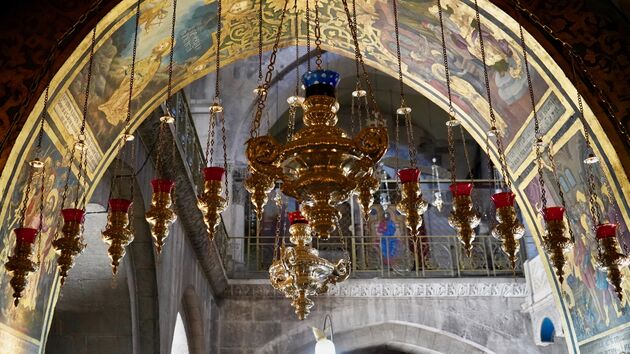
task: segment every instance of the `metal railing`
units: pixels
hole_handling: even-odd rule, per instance
[[[332,261],[342,258],[349,258],[352,265],[352,278],[407,278],[489,276],[523,276],[521,256],[513,273],[506,256],[501,249],[500,242],[487,235],[476,236],[471,256],[465,254],[457,237],[450,235],[444,236],[428,235],[422,237],[416,249],[408,236],[354,236],[334,237],[324,242],[315,240],[313,245],[319,250],[320,255]],[[275,236],[229,237],[222,239],[225,245],[221,249],[222,260],[229,278],[243,279],[254,278],[265,278],[273,256]],[[288,237],[284,237],[284,243],[288,243]]]

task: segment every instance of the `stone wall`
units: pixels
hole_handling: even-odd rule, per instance
[[[330,296],[317,297],[312,314],[303,322],[298,321],[288,299],[280,297],[265,282],[232,283],[230,297],[221,301],[219,308],[219,324],[216,333],[219,354],[243,354],[258,353],[291,354],[312,353],[315,341],[310,326],[322,327],[324,314],[332,314],[338,353],[351,352],[380,345],[398,343],[410,353],[432,350],[445,353],[480,353],[484,352],[507,353],[563,353],[567,350],[563,341],[544,347],[539,347],[534,343],[528,315],[520,309],[527,293],[523,279],[501,279],[497,278],[471,279],[349,280]]]

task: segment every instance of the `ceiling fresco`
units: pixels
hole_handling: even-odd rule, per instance
[[[2,340],[14,346],[37,345],[45,336],[57,293],[53,252],[49,245],[55,232],[64,162],[62,161],[79,130],[89,44],[86,38],[52,80],[50,118],[45,132],[44,147],[53,170],[45,196],[47,200],[42,265],[33,278],[24,305],[16,310],[9,304],[8,277],[4,269],[0,270],[0,284],[6,293],[0,299],[0,323],[20,329],[20,333]],[[499,127],[504,132],[507,160],[514,177],[518,201],[531,229],[542,230],[537,214],[538,189],[533,162],[533,126],[516,22],[486,0],[480,0],[491,86]],[[88,179],[94,187],[114,157],[114,142],[122,133],[131,59],[134,1],[124,0],[97,25],[97,45],[87,124],[88,154]],[[580,241],[567,268],[567,281],[562,288],[553,280],[557,303],[564,317],[569,346],[575,349],[608,333],[630,330],[621,325],[630,321],[628,300],[622,304],[611,294],[602,272],[593,268],[594,242],[587,231],[591,226],[577,207],[568,212]],[[582,126],[576,119],[575,89],[566,76],[530,35],[526,35],[542,132],[554,142],[562,161],[561,175],[565,194],[578,205],[582,204],[586,192],[585,169],[580,162],[585,151]],[[448,52],[456,110],[467,130],[480,145],[485,146],[485,132],[489,126],[478,34],[474,22],[474,11],[470,1],[443,0]],[[435,1],[403,1],[399,5],[401,28],[401,43],[405,83],[444,109],[446,101],[439,26]],[[147,0],[142,2],[132,128],[137,127],[165,98],[170,40],[171,1]],[[214,69],[216,2],[208,0],[179,0],[174,55],[174,85],[179,90]],[[601,167],[596,169],[598,182],[606,196],[602,199],[603,207],[611,211],[609,218],[621,222],[622,242],[630,246],[628,230],[630,185],[613,147],[591,110],[586,106],[587,119],[597,154],[602,157]],[[2,205],[10,206],[0,211],[2,254],[4,258],[15,238],[10,232],[18,220],[15,214],[27,175],[26,164],[36,137],[36,118],[42,110],[41,98],[15,144],[0,180]],[[369,65],[389,74],[395,74],[396,62],[392,11],[387,0],[356,0],[361,48]],[[225,0],[224,5],[224,36],[221,48],[222,64],[227,65],[257,53],[257,4],[252,0]],[[322,47],[338,54],[353,57],[354,52],[341,1],[321,0]],[[267,49],[271,46],[284,2],[280,0],[271,0],[264,3],[264,42]],[[285,21],[281,46],[293,44],[294,21]],[[230,123],[248,129],[249,116],[231,116],[225,116]],[[250,106],[252,97],[249,89],[240,97],[229,97]],[[301,44],[305,44],[306,22],[298,23]],[[630,286],[626,285],[626,299],[630,298]],[[496,151],[492,145],[491,157],[496,160]]]

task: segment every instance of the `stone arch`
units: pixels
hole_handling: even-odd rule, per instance
[[[519,203],[531,228],[540,234],[541,228],[536,216],[536,186],[531,151],[531,120],[525,99],[515,94],[523,89],[522,62],[519,53],[515,20],[487,0],[481,2],[483,20],[491,37],[489,50],[499,60],[491,63],[493,93],[500,98],[495,101],[498,115],[507,131],[506,147],[513,160],[510,168],[517,179],[515,185]],[[566,161],[581,161],[584,143],[581,126],[575,118],[574,86],[555,61],[531,36],[527,35],[531,50],[530,56],[540,105],[552,117],[545,133],[547,138],[555,140]],[[446,20],[450,38],[463,39],[466,49],[455,53],[455,47],[449,46],[456,62],[465,64],[453,72],[455,99],[456,109],[469,133],[481,143],[488,125],[485,115],[484,91],[479,85],[479,61],[470,24],[471,2],[445,2],[456,9]],[[434,50],[437,46],[435,15],[430,8],[415,8],[410,5],[401,14],[405,61],[405,76],[409,81],[409,85],[444,108],[446,103],[441,69]],[[51,83],[51,119],[44,143],[56,164],[60,162],[74,138],[78,118],[75,95],[80,95],[88,45],[86,38],[56,74]],[[100,116],[99,106],[110,99],[123,78],[107,76],[111,69],[96,74],[102,91],[93,93],[96,100],[90,110],[88,144],[93,147],[88,174],[90,185],[96,185],[115,155],[113,140],[122,133],[122,125],[105,123],[109,117]],[[609,208],[618,211],[623,223],[628,221],[630,184],[620,159],[628,160],[623,148],[615,149],[609,137],[615,134],[606,132],[590,108],[586,107],[587,129],[593,134],[596,153],[604,158],[596,176],[610,184]],[[368,40],[366,61],[386,73],[394,74],[395,62],[391,46],[391,12],[386,1],[372,1],[359,11],[365,18],[361,32]],[[44,98],[40,98],[20,134],[2,173],[1,188],[7,191],[2,200],[2,205],[11,204],[11,198],[18,198],[26,177],[25,161],[35,141],[37,117],[41,111]],[[142,42],[141,59],[152,60],[160,65],[150,88],[138,93],[133,129],[164,99],[164,70],[157,43]],[[131,20],[134,1],[124,0],[102,19],[98,26],[103,31],[99,33],[97,57],[117,51],[112,45],[113,38],[120,37]],[[202,39],[205,45],[191,57],[177,55],[175,86],[180,88],[211,71],[208,61],[213,52],[210,39],[213,32],[210,28]],[[255,43],[247,40],[248,16],[229,12],[227,32],[235,34],[224,50],[225,65],[254,53]],[[345,55],[353,55],[347,33],[324,25],[324,48]],[[579,320],[579,309],[568,309],[562,300],[559,285],[554,281],[554,290],[563,313],[563,322],[571,336],[573,346],[586,335],[573,329],[573,323]],[[200,9],[211,15],[214,3],[199,4],[190,2],[181,4],[180,9]],[[277,1],[269,1],[267,24],[277,23]],[[327,6],[325,14],[330,17],[342,17],[339,6]],[[582,165],[573,165],[574,176],[584,176]],[[570,218],[579,221],[580,209],[569,210]],[[11,226],[13,216],[6,215],[2,225]],[[575,204],[581,196],[577,193],[568,201]],[[588,227],[577,222],[581,232],[588,232]],[[286,47],[291,41],[286,35],[281,44]],[[586,181],[582,179],[578,184],[583,193]],[[113,57],[105,57],[107,62],[114,63]],[[497,162],[494,149],[490,156]],[[266,38],[266,48],[270,46],[270,38]],[[120,42],[130,43],[123,37]],[[470,32],[460,33],[463,28]]]
[[[471,341],[447,332],[431,327],[403,321],[388,321],[360,326],[334,333],[334,342],[338,352],[353,352],[368,348],[385,347],[398,350],[405,353],[473,353],[477,354],[486,353],[495,353],[491,350]],[[288,353],[304,354],[312,353],[315,342],[312,335],[305,343],[295,343],[284,352]]]

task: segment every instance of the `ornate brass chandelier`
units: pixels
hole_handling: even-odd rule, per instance
[[[305,127],[294,133],[286,144],[282,145],[272,136],[256,136],[256,131],[259,127],[266,94],[260,96],[252,130],[252,138],[248,141],[247,154],[251,174],[246,183],[258,216],[262,215],[262,209],[268,198],[267,194],[276,180],[282,183],[282,193],[297,200],[314,233],[321,239],[328,239],[336,227],[341,214],[335,207],[345,201],[354,193],[365,196],[367,205],[371,195],[361,190],[360,181],[372,175],[378,162],[387,150],[388,138],[386,129],[382,126],[372,126],[364,128],[353,139],[342,129],[336,126],[338,121],[337,114],[339,107],[335,94],[336,87],[339,81],[339,74],[333,71],[321,69],[321,51],[318,44],[317,51],[317,70],[307,72],[301,78],[306,91],[305,98],[301,106],[304,112],[303,120]],[[282,16],[264,87],[268,89],[275,60],[282,22],[286,11],[286,2]],[[317,12],[316,7],[316,43],[320,42]]]
[[[168,227],[176,220],[176,216],[171,207],[173,202],[172,195],[175,185],[175,181],[162,176],[163,159],[165,134],[168,125],[175,123],[175,119],[171,114],[167,103],[167,114],[161,117],[157,145],[158,143],[158,150],[156,160],[156,167],[157,177],[151,181],[153,191],[151,205],[145,215],[147,221],[151,227],[151,232],[157,252],[161,253],[165,240],[168,236]],[[171,97],[172,91],[172,81],[173,63],[175,39],[175,32],[177,0],[173,0],[173,13],[171,25],[170,48],[167,91],[167,99]],[[171,149],[175,149],[174,142]]]
[[[341,282],[348,278],[350,271],[350,261],[341,258],[337,263],[333,263],[319,256],[318,250],[311,245],[312,239],[312,230],[308,222],[299,211],[289,213],[289,218],[291,225],[289,229],[291,246],[281,246],[277,257],[269,268],[269,273],[272,286],[283,293],[286,297],[292,300],[291,305],[295,308],[295,312],[300,320],[306,319],[315,303],[309,298],[327,292],[329,285]]]
[[[473,209],[473,205],[471,195],[473,187],[473,183],[463,182],[450,184],[450,189],[453,196],[453,209],[448,219],[449,225],[455,229],[458,237],[463,246],[465,252],[470,257],[472,253],[473,245],[472,243],[476,236],[474,229],[478,226],[481,220],[480,215]]]

